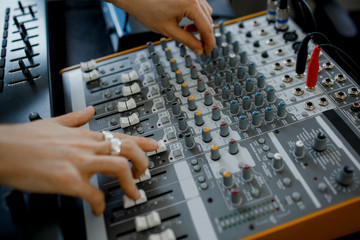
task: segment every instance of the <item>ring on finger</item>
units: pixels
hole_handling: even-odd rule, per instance
[[[115,155],[119,155],[121,151],[121,140],[118,138],[112,138],[110,139],[111,147],[111,154]]]
[[[102,131],[100,132],[104,135],[105,141],[109,141],[114,138],[113,134],[109,131]]]

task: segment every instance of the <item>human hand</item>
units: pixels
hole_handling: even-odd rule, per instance
[[[170,37],[183,43],[191,49],[198,55],[202,55],[204,50],[206,54],[210,54],[215,45],[212,26],[213,21],[211,17],[212,9],[209,5],[206,0],[123,0],[107,0],[130,14],[151,31],[157,32]],[[179,24],[183,17],[187,17],[195,23],[186,26],[183,30],[179,25]],[[189,32],[199,31],[200,35],[200,40]]]
[[[77,128],[91,120],[94,113],[94,107],[88,107],[87,109],[50,119],[38,120],[28,124],[6,125],[0,125],[0,183],[20,190],[39,193],[52,193],[84,198],[91,206],[95,215],[99,215],[105,210],[105,198],[102,191],[90,184],[90,178],[96,173],[101,173],[118,178],[121,187],[126,195],[135,200],[141,197],[132,178],[139,178],[148,166],[148,160],[143,151],[155,151],[158,147],[157,141],[141,137],[134,137],[118,133],[113,133],[114,137],[120,138],[122,142],[120,156],[111,155],[111,142],[105,141],[102,133]],[[127,159],[131,159],[133,165],[131,169]]]

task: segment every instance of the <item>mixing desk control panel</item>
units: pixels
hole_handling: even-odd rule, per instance
[[[50,90],[50,78],[47,33],[46,1],[30,0],[23,0],[19,1],[11,0],[1,0],[0,11],[1,56],[0,61],[0,123],[14,123],[29,122],[28,117],[30,113],[36,111],[43,117],[51,117]]]
[[[276,239],[306,236],[331,238],[360,229],[356,217],[360,210],[360,126],[359,85],[335,62],[322,50],[319,54],[319,66],[314,88],[306,81],[307,73],[295,75],[296,53],[305,35],[290,19],[286,27],[273,24],[263,12],[254,15],[221,24],[214,29],[216,45],[210,56],[197,57],[187,47],[172,40],[165,39],[122,53],[82,63],[78,66],[63,70],[62,75],[65,88],[67,111],[76,111],[91,105],[95,107],[97,113],[85,127],[94,131],[106,130],[153,138],[159,141],[160,147],[157,151],[149,153],[149,170],[139,179],[134,180],[141,191],[141,198],[135,202],[125,196],[115,179],[102,175],[92,177],[92,183],[104,191],[107,205],[105,212],[99,219],[93,216],[87,203],[84,208],[88,239],[207,239],[271,238]],[[316,44],[309,42],[309,59]]]

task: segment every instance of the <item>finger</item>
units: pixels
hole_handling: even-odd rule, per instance
[[[94,215],[98,216],[102,214],[104,212],[105,208],[105,197],[103,192],[89,183],[89,182],[83,184],[82,190],[79,197],[83,198],[83,199],[89,203],[93,211]]]
[[[183,28],[187,31],[190,32],[198,32],[198,30],[195,24],[188,24]]]
[[[202,8],[202,9],[207,17],[210,23],[213,23],[213,20],[211,16],[212,12],[212,9],[209,4],[205,1],[204,0],[200,0],[200,4]]]
[[[90,106],[85,109],[80,111],[79,111],[67,114],[59,117],[53,118],[53,120],[64,126],[73,127],[79,127],[85,124],[90,121],[93,116],[95,112],[94,108],[91,106]]]
[[[133,175],[133,176],[136,180],[138,178],[144,173],[148,166],[148,159],[143,150],[138,146],[136,142],[129,138],[125,139],[122,139],[121,148],[121,153],[120,151],[121,156],[124,156],[130,160],[133,164],[132,168],[131,168]]]
[[[181,42],[187,46],[193,51],[195,52],[195,54],[199,56],[202,55],[203,51],[204,51],[203,47],[202,42],[189,32],[179,27],[178,25],[174,24],[167,28],[167,32],[169,36],[180,42]]]
[[[213,34],[213,30],[211,24],[208,20],[203,11],[198,9],[192,8],[187,14],[188,18],[194,21],[194,23],[199,31],[200,32],[201,40],[204,44],[204,49],[206,53],[206,54],[210,54],[215,45],[215,40]]]
[[[148,152],[155,151],[159,146],[157,141],[153,139],[144,137],[134,136],[130,136],[125,134],[119,133],[113,133],[114,137],[116,137],[122,139],[130,139],[136,142],[136,143],[143,151]]]
[[[134,182],[134,178],[130,170],[130,167],[127,159],[123,157],[119,156],[96,156],[91,162],[87,164],[87,170],[89,173],[89,177],[95,173],[103,173],[118,179],[119,184],[126,195],[132,199],[135,200],[139,198],[140,194]]]

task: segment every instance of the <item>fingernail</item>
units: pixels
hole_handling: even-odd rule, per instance
[[[159,144],[158,141],[157,141],[153,139],[148,139],[150,140],[149,143],[150,147],[155,149],[159,148]]]
[[[197,56],[201,56],[203,53],[203,49],[198,48],[197,47],[194,51]]]
[[[137,187],[134,193],[134,197],[135,196],[134,200],[138,200],[140,197],[140,193],[138,189]]]

